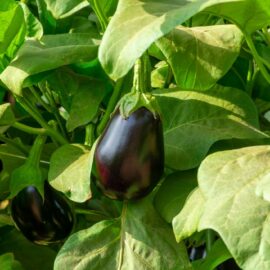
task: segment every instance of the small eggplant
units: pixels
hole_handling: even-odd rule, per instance
[[[20,191],[11,201],[11,215],[17,227],[27,239],[37,244],[46,245],[64,240],[69,235],[72,230],[74,222],[73,214],[71,209],[65,198],[57,192],[53,190],[47,182],[45,182],[44,191],[44,201],[40,194],[34,186],[29,186]]]

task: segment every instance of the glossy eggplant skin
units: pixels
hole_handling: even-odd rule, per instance
[[[97,184],[105,195],[112,199],[138,199],[148,194],[155,186],[162,176],[164,168],[164,148],[162,124],[160,118],[156,117],[146,108],[142,107],[135,111],[125,120],[118,111],[113,115],[97,145],[94,158],[97,175]]]
[[[37,244],[46,245],[64,240],[69,235],[72,230],[74,222],[73,213],[65,198],[50,187],[48,183],[45,183],[44,190],[44,201],[35,187],[31,186],[27,187],[18,193],[11,201],[11,215],[17,227],[27,239]]]

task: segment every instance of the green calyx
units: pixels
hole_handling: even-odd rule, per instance
[[[131,92],[122,97],[118,104],[117,108],[119,108],[120,113],[124,119],[129,118],[129,115],[136,111],[138,109],[142,107],[144,107],[150,111],[151,111],[155,118],[157,117],[158,113],[158,107],[154,96],[149,93],[145,93],[134,91]]]
[[[44,178],[40,166],[39,166],[42,150],[46,140],[46,136],[42,135],[38,135],[29,153],[29,155],[25,163],[21,167],[17,168],[13,171],[11,175],[10,186],[10,194],[9,198],[13,198],[15,196],[23,189],[28,186],[35,186],[43,198],[44,192]]]
[[[156,118],[158,114],[158,107],[154,96],[149,93],[151,89],[151,67],[148,54],[146,52],[142,57],[138,59],[134,67],[134,74],[133,87],[131,92],[122,97],[118,104],[119,109],[121,114],[124,118],[128,118],[130,114],[131,114],[135,111],[141,107],[144,107],[153,113],[154,117]]]

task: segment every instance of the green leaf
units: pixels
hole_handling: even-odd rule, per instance
[[[56,32],[57,22],[55,18],[54,18],[52,14],[48,9],[45,0],[36,0],[36,3],[38,14],[39,19],[43,27],[45,35],[46,34],[53,34]]]
[[[196,187],[197,181],[196,174],[196,170],[189,170],[191,171],[176,172],[167,176],[157,192],[154,200],[154,204],[156,208],[163,218],[169,223],[171,223],[173,218],[177,215],[184,205],[186,199],[191,191]]]
[[[97,113],[99,109],[100,104],[105,95],[105,84],[101,81],[95,80],[88,77],[79,76],[77,77],[81,79],[78,82],[78,88],[74,95],[72,99],[69,115],[69,117],[66,124],[68,131],[73,131],[75,128],[86,124],[93,120]]]
[[[55,19],[62,19],[68,17],[82,9],[90,5],[89,4],[86,0],[56,0],[58,1],[52,0],[43,0],[45,1],[47,10],[49,10]]]
[[[0,36],[0,55],[6,52],[12,41],[16,36],[19,31],[24,24],[24,17],[22,9],[15,1],[9,0],[0,0],[0,23],[1,27]]]
[[[229,87],[231,87],[243,90],[249,93],[252,90],[248,89],[250,87],[247,81],[249,69],[249,65],[251,60],[246,57],[241,57],[241,54],[236,60],[231,68],[218,82],[218,84]],[[254,90],[255,88],[257,93],[257,87],[254,87]],[[256,94],[252,92],[252,97],[254,97],[253,94]]]
[[[175,0],[168,1],[168,0],[149,1],[133,0],[120,0],[115,14],[112,18],[107,29],[103,37],[99,52],[99,58],[106,72],[115,80],[122,77],[131,69],[135,62],[154,41],[163,36],[195,14],[209,6],[219,3],[228,2],[227,0],[199,0],[195,1]]]
[[[11,104],[10,103],[0,104],[0,134],[3,134],[11,125],[15,123],[16,120],[11,108]]]
[[[268,136],[257,129],[259,126],[256,108],[254,104],[247,94],[237,89],[216,86],[208,91],[201,92],[199,91],[183,91],[179,89],[175,89],[154,91],[157,101],[159,105],[163,121],[165,153],[165,161],[168,167],[179,170],[184,170],[196,167],[203,159],[213,143],[220,140],[235,138],[243,139],[252,138],[266,138]]]
[[[3,164],[3,171],[5,171],[9,174],[16,168],[22,165],[25,161],[27,157],[26,157],[24,153],[23,153],[12,145],[1,144],[0,147],[0,158]]]
[[[42,25],[39,21],[31,12],[27,6],[27,5],[22,2],[19,3],[21,4],[24,14],[24,15],[26,26],[26,36],[29,37],[33,37],[39,39],[43,36],[43,30]]]
[[[135,202],[130,202],[124,206],[121,217],[117,219],[103,221],[85,230],[73,234],[66,242],[60,251],[55,261],[55,270],[59,270],[64,268],[68,270],[74,269],[83,270],[90,269],[95,270],[123,269],[168,270],[172,269],[176,270],[181,269],[186,270],[191,269],[184,246],[180,244],[177,245],[169,227],[159,216],[152,207],[152,203],[148,198]]]
[[[247,0],[243,1],[239,0],[240,1],[226,1],[217,5],[210,7],[205,10],[207,12],[213,13],[231,21],[234,23],[243,31],[250,34],[257,30],[269,25],[270,23],[270,2],[266,1],[262,2],[261,0]]]
[[[16,260],[20,262],[24,270],[44,270],[53,269],[53,262],[56,255],[56,252],[52,249],[48,247],[35,245],[26,239],[24,237],[21,233],[9,226],[4,227],[0,228],[0,254],[9,253],[13,253]],[[6,269],[1,267],[1,269],[6,270]]]
[[[0,264],[2,269],[9,270],[23,270],[23,268],[21,264],[17,261],[15,259],[13,254],[11,253],[7,253],[0,256]]]
[[[22,95],[22,89],[24,81],[31,75],[38,74],[38,73],[54,69],[58,67],[72,63],[78,62],[81,60],[90,60],[96,57],[99,41],[92,39],[91,35],[85,34],[72,33],[68,34],[63,34],[43,36],[40,41],[36,40],[27,40],[18,52],[15,60],[11,62],[9,66],[4,70],[0,77],[3,83],[14,93],[18,95]]]
[[[190,237],[193,234],[198,230],[198,225],[203,212],[204,211],[205,199],[200,189],[196,188],[190,195],[185,204],[183,208],[177,216],[175,216],[172,222],[174,233],[177,240],[179,242],[186,238]]]
[[[190,28],[182,27],[178,27],[175,29],[168,35],[158,40],[156,43],[168,60],[168,61],[172,68],[177,85],[183,89],[187,89],[206,90],[213,86],[220,78],[226,74],[236,59],[239,53],[242,44],[243,36],[240,30],[235,25],[216,25],[214,26],[196,27]]]
[[[206,158],[201,165],[198,173],[199,189],[205,200],[205,204],[201,205],[202,213],[198,223],[197,229],[202,230],[210,228],[219,233],[232,255],[236,260],[240,267],[246,270],[252,270],[256,269],[265,270],[270,269],[269,241],[270,243],[270,227],[268,222],[270,210],[270,206],[268,202],[257,196],[256,191],[258,185],[268,177],[270,173],[269,165],[270,159],[270,148],[267,144],[263,146],[256,146],[233,150],[214,153]],[[175,228],[178,240],[183,239],[182,230],[179,222]],[[184,207],[185,213],[179,214],[178,218],[182,220],[187,217],[188,208]],[[187,204],[192,203],[188,200]]]
[[[1,27],[0,36],[0,74],[4,70],[14,56],[18,48],[22,43],[24,39],[25,35],[25,25],[23,12],[21,7],[15,1],[11,0],[0,0],[0,23]]]
[[[70,199],[77,202],[83,202],[91,197],[90,184],[90,176],[93,158],[94,148],[93,146],[90,152],[88,147],[82,145],[76,144],[70,145],[65,145],[57,149],[51,157],[50,166],[48,177],[51,186],[60,191],[64,193]]]

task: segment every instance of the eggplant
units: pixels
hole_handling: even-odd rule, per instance
[[[17,227],[28,240],[37,244],[46,245],[59,242],[65,239],[72,231],[74,223],[74,219],[72,210],[65,198],[57,192],[45,181],[44,192],[44,201],[40,194],[34,186],[29,186],[20,191],[11,201],[11,215]]]
[[[134,112],[127,118],[123,118],[118,109],[114,114],[108,124],[96,147],[94,158],[97,180],[97,186],[102,190],[103,194],[112,199],[126,200],[133,199],[137,199],[145,196],[152,191],[162,176],[164,169],[164,147],[162,123],[159,116],[153,116],[155,115],[143,106]]]

